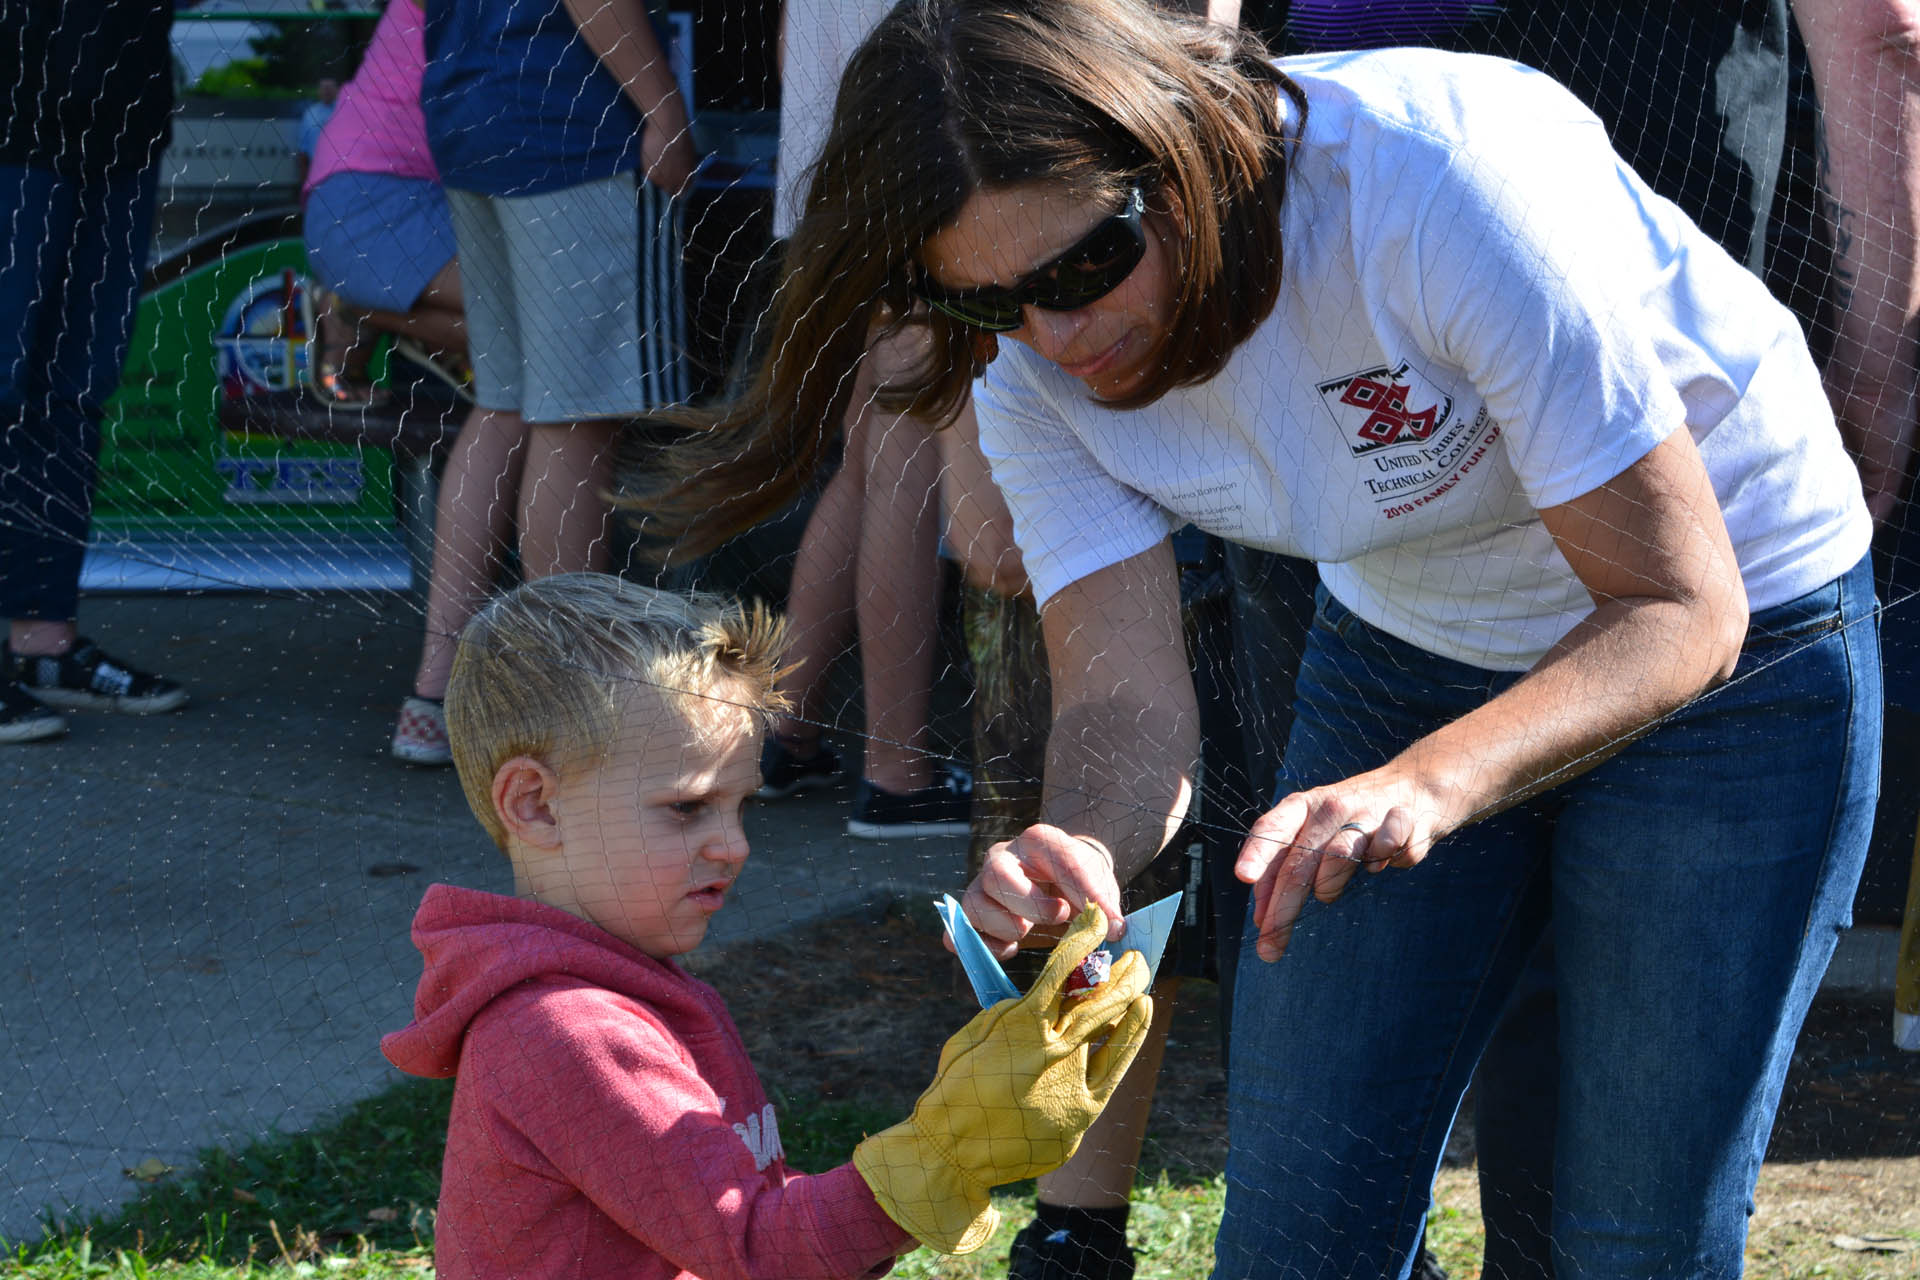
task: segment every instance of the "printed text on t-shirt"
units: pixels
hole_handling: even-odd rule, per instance
[[[1439,498],[1457,485],[1487,454],[1500,436],[1500,427],[1494,424],[1477,443],[1472,442],[1478,432],[1470,432],[1461,449],[1472,443],[1472,450],[1444,478],[1425,491],[1410,499],[1391,503],[1381,507],[1381,514],[1386,520],[1407,514]],[[1473,424],[1478,429],[1487,419],[1483,408]],[[1420,473],[1426,479],[1432,478],[1433,470]]]

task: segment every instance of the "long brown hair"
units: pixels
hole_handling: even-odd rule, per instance
[[[915,310],[911,290],[925,241],[956,219],[973,192],[1047,182],[1085,199],[1117,203],[1129,182],[1177,202],[1183,224],[1177,266],[1180,291],[1154,376],[1117,407],[1134,407],[1214,375],[1275,304],[1281,277],[1280,213],[1288,145],[1276,89],[1293,100],[1297,130],[1307,103],[1254,37],[1159,10],[1142,0],[903,0],[871,33],[846,68],[802,216],[789,242],[767,326],[765,353],[727,404],[680,419],[697,430],[664,455],[668,485],[641,502],[649,542],[675,542],[676,553],[698,553],[781,510],[817,474],[839,430],[859,363],[875,333],[914,324],[928,331],[927,357],[917,372],[880,390],[882,406],[945,423],[957,412],[992,351],[991,339],[938,313]]]

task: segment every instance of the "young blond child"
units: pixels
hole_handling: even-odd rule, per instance
[[[1106,983],[1073,1002],[1062,996],[1068,975],[1105,937],[1105,920],[1090,906],[1029,994],[980,1013],[945,1045],[936,1078],[907,1121],[865,1140],[849,1165],[809,1177],[786,1167],[775,1115],[719,995],[672,962],[699,943],[748,857],[741,807],[759,784],[758,751],[776,696],[782,628],[764,613],[585,573],[554,576],[523,586],[484,609],[461,634],[446,706],[456,766],[471,807],[513,865],[515,898],[437,884],[427,891],[412,932],[426,962],[411,1026],[383,1038],[382,1052],[405,1072],[456,1079],[435,1237],[439,1276],[814,1277],[878,1276],[917,1242],[952,1253],[979,1248],[996,1226],[987,1189],[1053,1169],[1069,1157],[1136,1053],[1152,1012],[1138,955],[1123,955]]]

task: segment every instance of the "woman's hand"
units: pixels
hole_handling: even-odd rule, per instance
[[[1286,798],[1257,822],[1236,863],[1236,876],[1254,886],[1258,954],[1267,961],[1279,959],[1309,893],[1327,903],[1337,899],[1358,867],[1414,866],[1449,832],[1595,766],[1656,721],[1732,673],[1749,620],[1742,579],[1708,474],[1687,429],[1681,426],[1638,462],[1589,493],[1539,513],[1556,546],[1594,600],[1595,608],[1516,683],[1469,713],[1416,741],[1379,769]]]
[[[1336,900],[1362,865],[1374,873],[1388,867],[1411,868],[1424,859],[1435,841],[1462,821],[1443,816],[1438,800],[1427,789],[1400,778],[1388,767],[1328,786],[1289,795],[1254,823],[1235,863],[1235,876],[1254,887],[1254,923],[1258,933],[1257,954],[1268,963],[1278,960],[1285,950],[1294,924],[1309,895],[1326,904]]]
[[[1107,918],[1109,940],[1119,937],[1124,927],[1120,905],[1120,890],[1111,854],[1099,842],[1039,823],[1012,840],[991,846],[980,872],[961,898],[964,913],[991,949],[1002,959],[1012,956],[1036,926],[1059,926],[1073,919],[1089,901],[1099,906]]]

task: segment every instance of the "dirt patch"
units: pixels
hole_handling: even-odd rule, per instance
[[[1816,1005],[1800,1041],[1759,1187],[1748,1253],[1751,1276],[1920,1277],[1920,1056],[1892,1048],[1887,1001],[1824,997]],[[699,956],[691,966],[725,994],[759,1070],[773,1088],[801,1096],[860,1101],[902,1117],[932,1076],[941,1044],[972,1010],[971,998],[942,944],[931,911],[897,907]],[[1191,980],[1181,986],[1168,1060],[1180,1069],[1163,1071],[1142,1163],[1147,1174],[1211,1177],[1223,1168],[1226,1148],[1225,1097],[1217,987]],[[1478,1223],[1470,1143],[1456,1143],[1438,1189],[1438,1202]],[[1457,1251],[1447,1258],[1455,1280],[1470,1280],[1475,1273]]]
[[[904,1112],[932,1076],[941,1046],[965,1015],[952,986],[951,958],[929,926],[895,908],[878,916],[854,917],[689,957],[686,966],[723,993],[763,1079],[774,1088],[821,1099],[901,1103]]]

